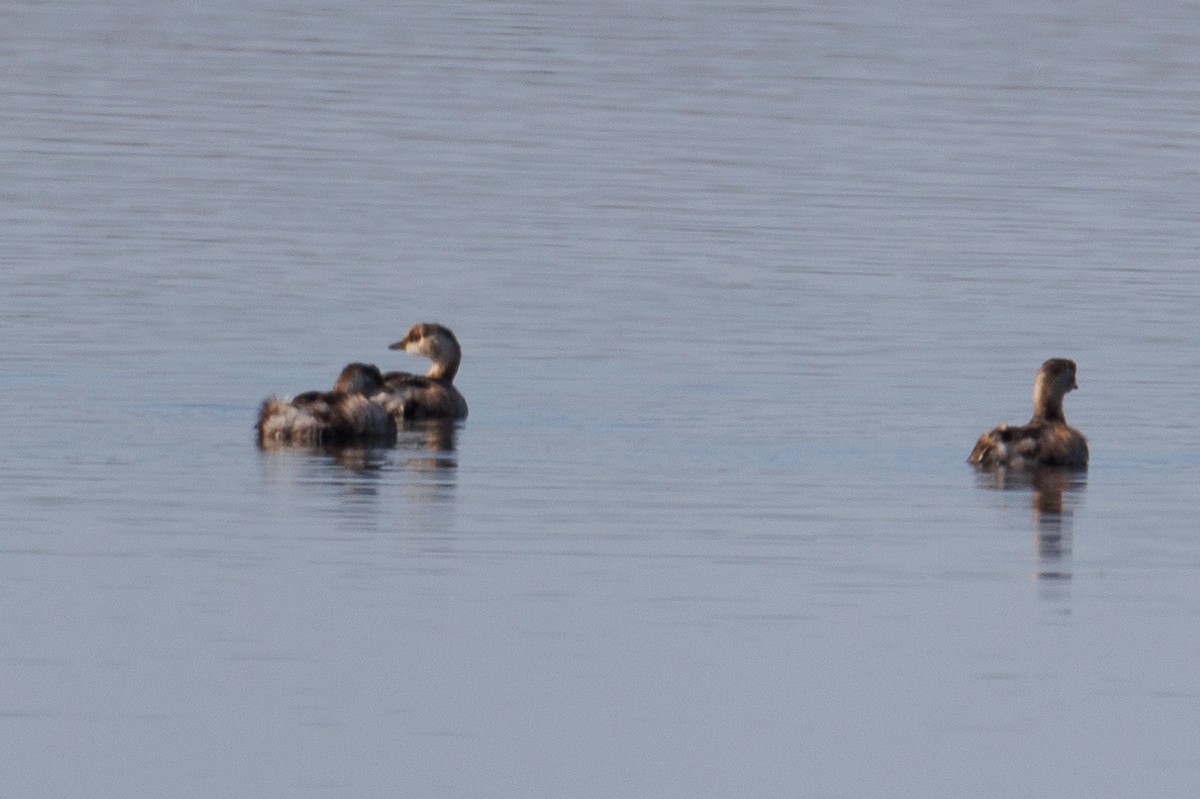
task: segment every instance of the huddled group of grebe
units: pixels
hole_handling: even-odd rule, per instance
[[[389,347],[429,358],[433,365],[425,376],[401,372],[382,373],[373,365],[352,362],[343,369],[330,392],[310,391],[291,398],[270,397],[262,403],[256,428],[260,444],[289,443],[310,445],[385,444],[396,441],[398,427],[407,421],[427,419],[462,420],[468,414],[467,401],[452,383],[461,362],[461,347],[451,330],[433,322],[414,325],[403,339]],[[1029,423],[1018,427],[1002,424],[980,437],[967,461],[983,470],[1001,468],[1018,470],[1051,467],[1086,470],[1089,454],[1086,437],[1067,424],[1063,408],[1064,395],[1077,387],[1075,362],[1057,357],[1043,362],[1034,383],[1034,413]]]
[[[321,445],[376,444],[386,445],[396,441],[398,427],[410,420],[466,418],[468,411],[467,403],[452,382],[461,362],[461,349],[455,335],[446,327],[431,322],[413,325],[404,338],[389,348],[428,357],[433,365],[425,376],[402,372],[381,373],[376,366],[352,362],[342,370],[330,392],[312,391],[289,398],[274,396],[262,402],[256,427],[260,445],[283,444]]]

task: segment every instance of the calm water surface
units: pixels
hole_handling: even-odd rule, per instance
[[[0,417],[8,436],[0,458],[0,748],[7,795],[20,797],[763,796],[858,797],[1194,796],[1200,784],[1199,314],[1200,15],[1192,2],[758,4],[738,2],[155,2],[10,4],[0,10]],[[348,360],[423,368],[385,346],[423,319],[451,325],[467,350],[459,381],[473,414],[457,431],[408,430],[395,449],[339,453],[259,452],[250,429],[263,396],[325,387]],[[1066,412],[1090,436],[1094,463],[1085,478],[1000,486],[962,463],[982,429],[1027,417],[1034,370],[1051,355],[1077,359],[1081,383]]]

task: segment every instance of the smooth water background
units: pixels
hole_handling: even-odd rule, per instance
[[[758,3],[742,2],[151,2],[6,3],[0,10],[0,501],[0,756],[7,797],[764,796],[847,797],[1195,796],[1200,783],[1200,424],[1200,247],[1200,10],[1194,2]],[[325,387],[348,360],[424,368],[385,346],[423,319],[453,326],[467,351],[459,381],[473,412],[452,443],[413,430],[392,450],[338,456],[259,452],[250,429],[263,396]],[[1048,499],[1028,486],[999,490],[962,463],[977,434],[996,423],[1026,419],[1034,370],[1051,355],[1077,359],[1081,383],[1066,412],[1091,437],[1092,470]]]

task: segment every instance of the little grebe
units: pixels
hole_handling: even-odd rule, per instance
[[[399,350],[429,358],[432,363],[430,370],[424,376],[401,372],[390,372],[383,375],[383,391],[374,396],[374,400],[392,413],[398,421],[426,419],[463,419],[469,414],[465,399],[452,382],[461,362],[461,348],[453,332],[441,325],[433,323],[421,323],[413,326],[403,340],[390,345],[390,349]]]
[[[1083,434],[1067,424],[1063,409],[1063,399],[1066,393],[1076,388],[1076,364],[1070,359],[1055,358],[1046,361],[1039,370],[1034,387],[1034,413],[1028,425],[1016,427],[1003,424],[981,436],[967,460],[980,468],[1005,467],[1018,469],[1046,466],[1086,469],[1089,457],[1087,441]]]
[[[274,396],[263,401],[256,426],[260,445],[267,443],[327,444],[372,443],[389,444],[395,442],[397,430],[392,414],[369,399],[384,389],[383,377],[376,366],[352,362],[344,368],[330,392],[307,392],[290,399]]]

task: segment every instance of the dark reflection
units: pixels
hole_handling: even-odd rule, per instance
[[[362,445],[297,443],[265,440],[258,445],[263,453],[287,453],[312,456],[356,472],[371,472],[385,469],[393,463],[392,457],[398,454],[395,464],[404,469],[429,473],[441,470],[452,470],[457,467],[456,444],[459,422],[452,420],[428,420],[422,421],[406,420],[400,430],[395,446],[384,447]]]
[[[371,529],[375,527],[380,505],[380,478],[389,463],[390,449],[357,445],[334,445],[264,442],[260,447],[269,480],[299,493],[294,502],[302,507],[314,494],[328,496],[336,502],[336,515],[341,523],[357,530]]]
[[[1034,577],[1044,585],[1069,581],[1071,577],[1070,557],[1073,533],[1073,510],[1078,501],[1079,495],[1086,486],[1086,473],[1075,470],[1051,467],[1041,467],[1030,470],[1008,470],[1002,467],[978,473],[977,481],[980,486],[996,490],[1032,491],[1032,518],[1034,549],[1039,563]]]
[[[400,465],[407,470],[429,473],[445,470],[451,472],[457,467],[456,444],[459,422],[445,419],[433,419],[421,421],[406,420],[400,428],[395,449],[401,453]]]
[[[429,535],[448,525],[447,512],[452,509],[457,477],[457,456],[455,450],[459,423],[449,420],[425,420],[421,421],[406,421],[401,427],[396,445],[394,465],[405,473],[402,494],[410,503],[408,521],[416,528]]]
[[[456,486],[457,455],[455,451],[459,422],[448,420],[405,421],[395,445],[390,447],[304,444],[265,441],[259,446],[270,481],[298,490],[305,495],[324,494],[338,499],[337,514],[341,521],[357,529],[376,529],[382,517],[399,507],[385,496],[397,491],[412,504],[404,517],[420,528],[433,531],[448,525],[446,514]]]
[[[283,452],[313,456],[319,459],[323,459],[355,472],[371,472],[380,470],[386,465],[388,449],[376,446],[323,444],[313,444],[293,442],[263,441],[258,447],[265,453],[276,453]]]

